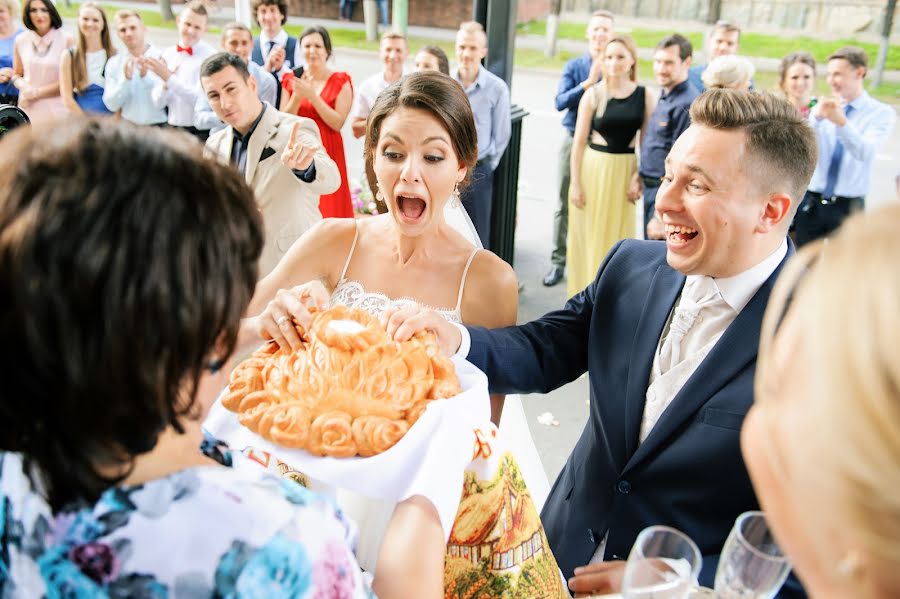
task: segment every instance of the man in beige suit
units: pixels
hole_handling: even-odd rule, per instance
[[[319,195],[334,192],[340,186],[340,176],[336,165],[323,149],[317,125],[309,119],[283,113],[258,99],[255,80],[250,76],[245,62],[236,55],[222,52],[206,59],[200,68],[201,84],[213,110],[228,127],[210,136],[206,144],[207,151],[223,162],[231,163],[243,173],[248,184],[254,191],[263,218],[266,238],[260,261],[260,278],[269,273],[297,238],[322,219],[318,209]]]

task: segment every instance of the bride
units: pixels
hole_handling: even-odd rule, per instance
[[[480,248],[471,225],[449,224],[445,211],[461,222],[458,200],[459,188],[465,185],[477,159],[477,137],[468,97],[453,79],[436,72],[415,73],[381,93],[368,119],[365,147],[365,162],[371,163],[389,213],[365,219],[326,219],[299,238],[273,271],[258,284],[241,331],[244,344],[273,338],[279,345],[297,347],[300,342],[291,320],[307,327],[310,317],[307,307],[342,304],[380,314],[390,309],[414,303],[433,308],[450,321],[493,328],[516,324],[519,287],[512,267],[492,253]],[[535,497],[545,496],[548,486],[517,397],[507,405],[504,421],[513,420],[518,430],[512,432],[512,447]],[[337,500],[360,525],[360,562],[376,552],[392,506],[372,507],[372,501],[348,500],[340,493]],[[492,422],[499,423],[504,404],[503,396],[491,396]],[[527,445],[521,457],[515,445]]]

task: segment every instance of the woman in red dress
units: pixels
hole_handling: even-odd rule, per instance
[[[313,119],[318,125],[325,150],[336,163],[341,174],[341,185],[337,191],[320,197],[319,209],[323,217],[353,217],[343,141],[340,131],[346,120],[351,109],[353,98],[353,90],[350,75],[344,72],[332,71],[327,64],[332,52],[331,40],[327,30],[320,26],[312,26],[305,29],[299,39],[306,65],[302,75],[298,78],[292,71],[283,75],[282,86],[286,93],[281,94],[281,111]]]

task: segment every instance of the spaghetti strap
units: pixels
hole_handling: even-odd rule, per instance
[[[459,289],[457,303],[455,308],[456,314],[461,314],[461,303],[463,296],[467,274],[471,264],[475,256],[479,250],[479,248],[475,248],[471,253],[468,259],[463,272]]]
[[[355,232],[353,241],[348,255],[339,280],[338,284],[343,283],[345,280],[347,271],[354,252],[358,237],[359,228],[358,227],[358,220],[354,218],[355,228]]]

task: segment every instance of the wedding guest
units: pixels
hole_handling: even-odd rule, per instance
[[[554,228],[553,246],[550,269],[541,282],[546,286],[553,286],[559,283],[564,275],[566,264],[570,174],[570,166],[573,140],[579,103],[586,92],[592,88],[602,77],[603,60],[602,56],[608,39],[614,34],[614,15],[607,10],[598,10],[593,13],[586,29],[586,36],[589,42],[587,52],[568,61],[565,65],[555,98],[557,111],[566,111],[562,123],[567,134],[561,147],[558,168],[558,188],[559,194],[553,222]]]
[[[719,21],[714,25],[707,38],[705,49],[707,64],[698,64],[690,67],[688,77],[692,85],[700,92],[705,90],[705,83],[702,77],[704,72],[712,61],[721,56],[734,55],[739,53],[741,31],[738,26],[727,21]]]
[[[210,131],[194,127],[194,117],[195,107],[199,93],[199,69],[204,59],[213,54],[215,50],[201,38],[207,29],[208,15],[205,5],[198,0],[192,0],[178,16],[178,43],[163,50],[161,59],[145,57],[147,67],[161,79],[151,93],[156,108],[165,108],[168,113],[168,125],[186,131],[204,142]]]
[[[112,44],[106,15],[101,6],[93,2],[85,2],[79,6],[77,23],[78,27],[78,43],[61,57],[60,70],[60,93],[70,113],[107,116],[113,114],[103,101],[106,80],[104,74],[109,59],[115,55],[116,51]]]
[[[445,52],[440,47],[428,45],[422,48],[416,55],[414,61],[415,72],[429,70],[438,71],[446,75],[450,74],[449,60]]]
[[[511,135],[510,92],[507,83],[480,65],[487,52],[487,37],[482,25],[473,21],[462,23],[456,36],[456,55],[458,66],[451,74],[464,88],[472,106],[478,135],[479,157],[472,173],[472,184],[468,186],[462,196],[462,202],[474,225],[485,248],[490,249],[490,230],[492,207],[493,174],[503,156]]]
[[[287,20],[288,8],[286,0],[254,0],[252,7],[255,20],[261,29],[260,34],[253,42],[252,59],[254,63],[262,67],[266,72],[270,73],[276,85],[276,98],[273,106],[280,106],[281,92],[281,77],[287,72],[304,64],[301,50],[297,38],[287,34],[283,27]]]
[[[816,62],[812,55],[806,52],[794,52],[784,57],[779,67],[779,87],[786,97],[804,117],[808,116],[811,109],[818,101],[812,95],[815,88],[816,68]]]
[[[587,91],[578,105],[576,125],[571,148],[569,201],[572,205],[569,211],[567,250],[567,294],[569,298],[582,290],[594,279],[604,256],[620,240],[633,237],[635,229],[635,203],[641,196],[630,187],[637,170],[636,142],[638,134],[642,135],[655,105],[655,97],[636,81],[637,48],[629,36],[613,36],[607,43],[602,54],[602,80]]]
[[[747,91],[751,88],[751,82],[756,69],[747,58],[735,55],[723,55],[714,59],[708,64],[701,77],[706,89],[715,88],[730,88]]]
[[[351,126],[354,137],[359,138],[365,134],[367,118],[379,94],[390,85],[399,80],[404,74],[406,60],[408,56],[407,38],[401,33],[396,31],[386,31],[381,38],[379,55],[382,65],[382,70],[365,79],[356,89],[356,103],[351,120]]]
[[[16,18],[18,14],[19,4],[14,0],[0,0],[0,104],[16,104],[18,100],[18,90],[12,85],[11,80],[15,74],[13,67],[13,49],[16,37],[25,31],[21,28],[16,26]]]
[[[900,529],[900,500],[896,491],[900,474],[900,362],[895,338],[900,328],[896,307],[900,284],[895,258],[900,254],[900,206],[889,205],[869,214],[852,216],[826,244],[809,244],[789,263],[775,288],[764,322],[756,381],[756,399],[743,424],[742,450],[755,489],[779,543],[812,598],[847,597],[870,599],[900,596],[900,554],[896,543]]]
[[[260,277],[267,275],[296,240],[321,219],[318,207],[320,194],[334,192],[340,184],[340,175],[333,161],[323,149],[317,126],[312,120],[283,113],[258,98],[258,80],[252,77],[244,60],[236,54],[223,52],[209,58],[201,65],[201,83],[210,108],[225,125],[222,130],[210,136],[206,143],[207,150],[222,162],[233,164],[253,190],[263,218],[265,241],[259,265]],[[263,80],[269,80],[268,74],[263,73]]]
[[[286,73],[282,81],[284,92],[281,101],[281,111],[312,119],[317,123],[325,149],[337,165],[341,175],[341,185],[334,193],[321,195],[319,209],[323,217],[353,217],[343,140],[341,130],[350,112],[353,101],[353,86],[349,73],[331,70],[327,64],[332,54],[332,46],[329,32],[322,26],[310,26],[304,30],[299,39],[306,66],[302,77],[296,77],[293,72]]]
[[[276,477],[202,433],[201,420],[229,377],[225,365],[233,351],[241,317],[253,292],[263,240],[259,214],[252,193],[235,170],[202,158],[199,147],[187,135],[104,120],[62,122],[52,130],[25,127],[8,135],[0,145],[0,275],[0,336],[17,351],[7,352],[0,412],[0,489],[3,499],[3,592],[8,596],[188,596],[372,597],[352,554],[354,528],[334,506],[291,481]],[[431,502],[416,495],[396,508],[374,583],[379,597],[441,597],[443,538],[438,516]]]
[[[235,22],[225,24],[222,30],[221,42],[221,49],[240,57],[246,66],[250,76],[255,80],[256,94],[260,102],[276,106],[276,92],[278,85],[272,76],[251,60],[251,52],[253,45],[252,31],[245,25]],[[195,127],[202,130],[209,130],[211,135],[223,129],[226,125],[211,107],[206,93],[201,86],[201,92],[195,105],[194,122]]]
[[[893,108],[874,99],[865,91],[864,82],[868,66],[868,55],[861,48],[849,46],[838,50],[827,59],[827,80],[833,96],[820,99],[808,118],[815,130],[819,151],[818,162],[803,203],[794,221],[797,244],[802,245],[817,238],[826,237],[836,230],[850,213],[864,209],[866,196],[870,190],[872,169],[876,154],[887,140],[893,131],[897,116]]]
[[[690,107],[700,93],[687,78],[693,51],[690,41],[678,33],[666,37],[658,43],[654,53],[653,70],[656,81],[662,89],[661,94],[652,115],[645,135],[642,140],[638,174],[632,181],[633,191],[643,195],[645,239],[664,239],[666,234],[663,224],[655,215],[655,199],[665,172],[665,160],[678,137],[690,126]]]
[[[114,17],[113,22],[118,36],[125,46],[127,52],[117,53],[109,59],[105,70],[106,82],[103,95],[103,102],[111,111],[118,112],[124,120],[140,125],[160,126],[167,122],[167,115],[164,108],[158,108],[153,102],[151,95],[153,89],[160,81],[157,75],[150,70],[145,59],[161,59],[161,51],[145,41],[146,27],[139,13],[133,10],[119,10]]]
[[[23,24],[29,30],[16,38],[14,45],[14,72],[9,80],[19,91],[18,106],[24,110],[33,124],[38,124],[63,117],[68,113],[66,106],[60,95],[59,82],[59,67],[62,55],[70,47],[74,45],[74,40],[62,30],[62,19],[52,2],[41,0],[26,0],[23,6]]]
[[[692,124],[674,144],[668,156],[657,208],[666,227],[666,243],[625,240],[611,250],[593,282],[558,311],[524,325],[497,330],[453,326],[429,311],[410,308],[394,315],[387,328],[398,342],[425,328],[436,332],[443,353],[464,356],[487,374],[492,393],[545,393],[589,373],[591,415],[540,516],[553,551],[572,592],[594,594],[619,592],[627,555],[640,530],[652,524],[666,524],[689,534],[704,555],[700,583],[711,586],[719,553],[738,514],[758,507],[740,454],[739,429],[753,396],[753,377],[761,321],[772,286],[792,248],[787,241],[789,223],[816,163],[815,135],[790,104],[771,94],[718,89],[705,92],[691,107]]]
[[[407,38],[401,33],[394,31],[387,31],[382,35],[379,54],[383,66],[382,71],[371,76],[363,81],[357,88],[356,100],[351,119],[351,127],[354,137],[359,138],[365,134],[367,118],[379,94],[390,85],[396,82],[405,74],[405,63],[408,56]],[[384,202],[380,200],[378,195],[377,180],[373,172],[367,167],[366,174],[367,180],[375,200],[378,213],[385,213],[387,208]]]

